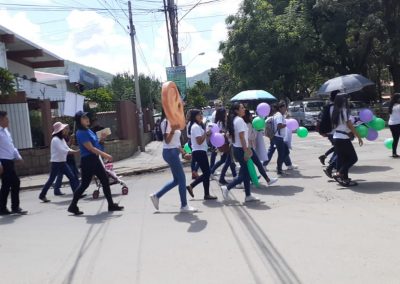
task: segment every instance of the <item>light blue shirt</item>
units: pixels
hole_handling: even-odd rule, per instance
[[[19,152],[15,147],[10,133],[7,128],[0,127],[0,159],[9,160],[22,160],[22,158]]]

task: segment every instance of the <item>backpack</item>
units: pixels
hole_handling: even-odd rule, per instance
[[[272,116],[268,118],[267,119],[266,121],[265,136],[271,139],[274,137],[276,133],[274,125],[274,117]]]
[[[333,129],[332,124],[330,110],[332,104],[328,104],[330,105],[324,106],[324,107],[319,116],[320,116],[320,119],[317,128],[318,126],[318,131],[320,135],[325,136],[327,136],[327,134],[331,133]]]

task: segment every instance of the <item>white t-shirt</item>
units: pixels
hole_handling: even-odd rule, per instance
[[[350,120],[350,118],[347,113],[347,110],[343,109],[342,112],[343,116],[344,120],[340,114],[339,118],[339,122],[338,126],[333,130],[335,130],[333,136],[334,139],[349,139],[351,138],[347,135],[342,133],[339,133],[338,131],[346,133],[351,133],[351,131],[348,127],[346,122]]]
[[[395,104],[393,108],[392,113],[390,116],[388,124],[391,125],[395,125],[400,124],[400,104]]]
[[[240,136],[238,135],[242,132],[244,132],[244,134],[245,140],[247,144],[246,146],[250,145],[249,144],[248,139],[249,141],[249,131],[248,127],[244,121],[241,117],[236,116],[234,119],[233,123],[234,127],[234,133],[235,141],[233,144],[234,147],[242,148],[243,146],[241,143]]]
[[[203,128],[196,123],[195,122],[192,126],[191,131],[191,141],[192,151],[207,151],[208,147],[207,143],[207,139],[204,140],[202,144],[198,144],[196,138],[204,135],[205,131]]]
[[[64,139],[61,139],[57,137],[53,137],[51,141],[51,157],[50,161],[53,162],[66,162],[67,158],[68,152],[73,151],[69,147]]]
[[[163,139],[163,149],[173,149],[181,147],[180,136],[181,138],[181,131],[176,129],[171,140],[169,144],[166,143],[165,139]],[[171,133],[171,124],[165,119],[164,119],[161,124],[161,130],[163,134],[167,134]]]
[[[274,126],[275,136],[278,137],[284,138],[286,135],[286,127],[278,130],[278,125],[281,124],[285,124],[286,122],[285,117],[279,112],[278,112],[274,115],[273,120],[274,118]]]

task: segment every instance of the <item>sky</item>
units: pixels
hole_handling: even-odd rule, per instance
[[[119,72],[129,71],[133,73],[131,45],[127,29],[127,0],[0,0],[0,24],[20,35],[54,53],[64,59],[70,60],[115,74]],[[225,20],[228,15],[235,14],[239,8],[241,0],[218,0],[214,2],[209,0],[177,0],[179,19],[187,13],[196,3],[211,2],[198,5],[181,20],[179,26],[179,44],[183,60],[183,65],[187,65],[187,77],[193,76],[218,65],[221,55],[218,51],[219,43],[227,38]],[[136,48],[139,72],[165,80],[165,67],[170,66],[165,17],[163,12],[157,11],[163,8],[163,0],[132,0],[133,19],[137,34]],[[48,11],[49,6],[64,6],[69,8],[57,9],[63,11]],[[28,7],[10,6],[6,4],[41,5]],[[104,10],[83,11],[82,7],[99,8]],[[196,56],[204,51],[204,56]]]

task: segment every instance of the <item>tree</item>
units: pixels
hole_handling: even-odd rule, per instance
[[[192,108],[196,108],[200,109],[206,106],[207,106],[208,102],[206,97],[205,94],[209,93],[211,90],[210,85],[205,83],[201,81],[197,81],[193,87],[188,89],[187,92],[187,102],[186,100],[187,107]]]
[[[113,97],[110,89],[106,87],[101,87],[103,88],[99,88],[90,90],[86,90],[81,94],[84,96],[89,99],[89,100],[97,103],[97,107],[94,109],[96,112],[100,112],[109,111],[115,110],[115,106],[113,102]]]

